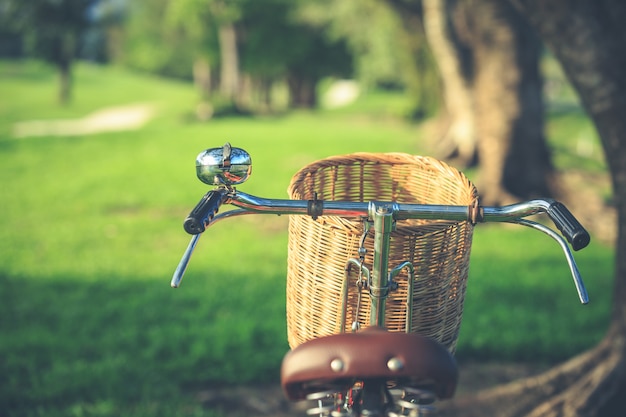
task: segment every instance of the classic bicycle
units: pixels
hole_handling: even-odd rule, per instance
[[[172,278],[171,287],[178,288],[199,238],[206,228],[222,220],[250,214],[290,215],[288,255],[287,306],[288,339],[291,349],[283,359],[280,382],[289,400],[313,400],[309,415],[332,416],[419,416],[432,413],[436,400],[453,397],[459,372],[453,356],[461,319],[473,226],[479,223],[498,222],[519,224],[542,232],[556,241],[563,250],[581,303],[587,304],[588,296],[568,242],[575,251],[586,247],[590,240],[589,234],[563,204],[551,199],[537,199],[501,207],[480,206],[475,187],[463,174],[435,159],[396,153],[380,154],[359,153],[323,159],[301,169],[292,180],[289,199],[269,199],[246,194],[234,188],[246,181],[251,173],[251,158],[248,153],[227,143],[222,147],[207,149],[196,158],[197,177],[203,182],[214,187],[203,197],[184,222],[184,228],[192,238]],[[527,217],[544,213],[562,234]],[[222,204],[230,204],[236,208],[217,214]]]

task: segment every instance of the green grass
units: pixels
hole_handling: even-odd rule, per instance
[[[611,305],[612,275],[612,255],[609,249],[600,244],[594,243],[584,250],[575,254],[578,266],[586,284],[591,300],[588,305],[581,305],[572,279],[559,246],[552,240],[531,230],[519,230],[506,227],[477,225],[475,232],[463,323],[459,339],[458,354],[461,358],[495,360],[515,360],[537,362],[554,362],[568,358],[596,343],[604,334]]]
[[[325,156],[358,151],[424,152],[422,130],[397,118],[405,101],[402,97],[386,97],[393,102],[387,110],[382,94],[368,95],[350,109],[254,118],[226,118],[203,123],[191,123],[189,116],[196,99],[191,86],[116,69],[81,65],[76,70],[75,101],[68,107],[55,106],[55,73],[39,63],[0,63],[0,303],[0,407],[8,416],[213,416],[217,411],[204,408],[194,394],[200,389],[221,384],[277,382],[280,359],[287,349],[285,323],[286,219],[256,216],[218,224],[202,237],[180,290],[169,288],[170,277],[189,239],[182,229],[182,220],[207,189],[195,177],[194,157],[204,148],[222,145],[226,140],[251,152],[254,174],[241,190],[268,197],[284,198],[291,175],[303,165]],[[609,319],[613,249],[596,244],[576,255],[593,303],[580,307],[558,245],[535,232],[507,227],[476,227],[465,316],[458,351],[460,357],[497,360],[559,361],[594,344],[602,335]],[[139,131],[75,136],[15,138],[10,134],[15,121],[80,117],[102,107],[138,102],[156,103],[159,116]]]

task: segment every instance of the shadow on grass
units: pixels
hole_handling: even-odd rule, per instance
[[[46,280],[1,276],[0,327],[3,336],[0,342],[0,408],[10,415],[118,415],[124,410],[124,415],[157,415],[187,401],[189,392],[211,385],[277,381],[280,362],[287,349],[284,325],[284,293],[262,283],[273,277],[256,277],[256,281],[240,287],[236,283],[244,280],[234,276],[227,281],[202,285],[199,280],[189,280],[184,289],[172,290],[166,282],[144,281],[126,281],[116,278],[82,281],[75,277],[56,277]],[[254,305],[244,305],[239,301],[250,298],[249,291],[265,300]],[[152,412],[157,404],[160,412]]]
[[[220,267],[211,266],[213,279],[207,279],[199,263],[188,274],[181,288],[173,291],[169,286],[169,276],[12,276],[0,273],[0,407],[6,416],[168,416],[217,415],[215,409],[206,410],[197,395],[226,385],[241,384],[278,385],[280,362],[288,349],[286,341],[284,272],[271,262],[255,262],[252,269],[241,267],[248,260]],[[612,284],[612,254],[603,246],[591,247],[578,257],[592,300],[589,306],[580,306],[561,255],[551,246],[545,247],[522,238],[525,234],[508,236],[486,229],[476,239],[457,354],[461,360],[526,361],[552,362],[565,359],[594,344],[604,333],[610,308]],[[260,249],[265,261],[272,258]],[[227,262],[210,262],[219,266]]]

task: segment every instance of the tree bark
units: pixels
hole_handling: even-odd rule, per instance
[[[543,131],[544,124],[541,85],[538,67],[539,45],[530,28],[520,15],[510,4],[496,0],[482,0],[464,4],[468,14],[469,26],[466,36],[471,44],[474,56],[475,77],[473,86],[480,166],[478,182],[483,202],[487,204],[504,204],[520,198],[544,197],[553,195],[551,187],[552,169]]]
[[[448,126],[437,146],[446,158],[453,157],[463,166],[468,166],[476,159],[477,147],[473,96],[469,76],[464,69],[461,46],[454,34],[454,29],[449,17],[450,13],[454,13],[458,2],[454,0],[423,0],[423,17],[425,33],[443,81],[443,94],[445,107],[447,112]]]
[[[543,117],[542,84],[539,68],[540,45],[533,32],[521,15],[509,3],[496,0],[425,0],[423,4],[425,28],[439,67],[444,86],[447,111],[451,117],[450,128],[443,140],[453,144],[462,164],[472,160],[476,149],[480,163],[478,183],[482,201],[487,204],[502,204],[522,198],[548,197],[556,194],[550,157],[543,133],[544,122]]]
[[[626,116],[626,54],[622,51],[626,40],[626,3],[620,0],[574,1],[510,0],[527,16],[560,62],[573,85],[579,93],[583,105],[594,122],[603,143],[613,183],[618,219],[616,254],[623,254],[626,249]],[[469,399],[459,399],[443,406],[442,416],[461,415],[465,416],[484,415],[497,415],[501,417],[618,417],[624,415],[623,399],[626,395],[626,257],[617,255],[613,307],[609,330],[603,341],[594,348],[541,375],[487,391]]]

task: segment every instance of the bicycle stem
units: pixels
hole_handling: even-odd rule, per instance
[[[380,203],[373,203],[370,207],[371,214],[374,220],[374,252],[372,282],[370,286],[371,310],[370,315],[370,325],[374,326],[385,327],[385,309],[386,299],[389,293],[388,270],[388,265],[391,233],[393,228],[393,210],[388,204]]]

